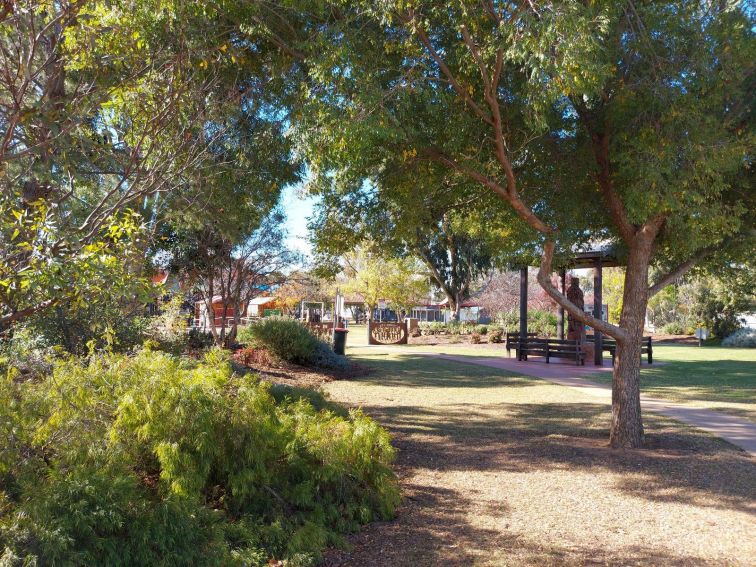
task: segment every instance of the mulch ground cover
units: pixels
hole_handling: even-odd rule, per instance
[[[395,521],[372,524],[350,538],[350,550],[329,550],[323,563],[328,567],[568,565],[753,565],[756,561],[756,461],[728,443],[663,417],[645,414],[646,448],[639,450],[614,450],[608,447],[609,408],[575,390],[520,376],[508,376],[485,368],[429,359],[410,354],[381,354],[364,349],[357,362],[374,367],[374,373],[324,384],[333,401],[361,407],[391,431],[398,451],[397,471],[403,488],[404,499]]]

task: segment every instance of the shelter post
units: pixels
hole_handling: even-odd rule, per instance
[[[595,260],[594,267],[594,295],[593,316],[601,321],[603,313],[602,286],[602,271],[603,265],[601,256]],[[594,360],[596,366],[603,366],[603,344],[602,335],[600,331],[594,327]]]
[[[528,280],[528,267],[526,266],[520,268],[520,303],[519,326],[519,330],[520,338],[524,340],[527,336],[527,316]]]
[[[561,304],[558,308],[557,331],[557,338],[561,340],[565,340],[565,311]],[[560,278],[560,290],[562,294],[566,294],[566,271],[563,267],[559,272]]]

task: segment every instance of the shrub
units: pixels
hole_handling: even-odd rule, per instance
[[[279,317],[267,317],[239,331],[239,342],[250,344],[257,348],[262,348],[282,360],[296,364],[343,371],[348,369],[350,365],[348,359],[344,356],[335,354],[330,344],[318,338],[306,327],[296,320]]]
[[[473,344],[480,344],[482,341],[481,336],[478,332],[474,332],[470,334],[470,342]]]
[[[196,327],[192,327],[187,334],[187,346],[192,349],[202,350],[211,347],[214,343],[214,339],[211,332],[203,331]]]
[[[501,343],[503,338],[503,330],[499,328],[492,328],[488,334],[488,343]]]
[[[315,352],[309,363],[316,367],[341,371],[347,371],[350,367],[350,363],[346,357],[335,353],[330,345],[322,341],[318,341]]]
[[[253,366],[258,365],[269,366],[273,361],[269,352],[265,349],[259,348],[248,347],[240,349],[234,353],[233,357],[236,362],[245,366]]]
[[[475,328],[475,332],[476,332],[481,335],[487,335],[489,329],[487,325],[477,325]]]
[[[144,307],[141,303],[124,305],[114,300],[75,307],[65,304],[61,304],[32,316],[26,323],[31,332],[42,339],[48,347],[59,347],[72,354],[85,355],[93,345],[97,349],[107,348],[121,352],[127,352],[139,347],[149,338],[150,318],[143,315]]]
[[[528,331],[537,333],[538,336],[545,337],[554,336],[556,333],[557,315],[549,311],[539,310],[533,310],[528,313]]]
[[[680,335],[685,333],[685,327],[681,323],[677,322],[670,322],[663,326],[661,330],[665,334],[676,335]]]
[[[741,328],[728,336],[721,342],[722,346],[744,348],[756,348],[756,329],[750,328]]]
[[[288,362],[304,365],[310,364],[315,356],[318,345],[318,338],[303,325],[294,319],[279,317],[266,317],[241,329],[238,338],[241,343],[245,343],[258,347],[264,347],[277,357]]]
[[[436,335],[441,334],[446,332],[446,327],[444,323],[440,322],[420,322],[418,327],[423,335],[428,336]]]
[[[389,467],[394,455],[387,432],[356,409],[344,416],[316,407],[304,396],[292,391],[273,397],[270,385],[250,376],[233,376],[226,354],[211,349],[202,362],[194,363],[147,350],[132,356],[114,354],[96,355],[84,361],[71,358],[57,362],[51,375],[39,380],[15,381],[12,367],[0,373],[0,504],[0,541],[4,558],[23,557],[23,564],[96,565],[163,565],[167,557],[173,565],[266,565],[282,559],[292,565],[314,562],[325,545],[338,544],[344,534],[373,519],[391,517],[398,502],[397,482]]]

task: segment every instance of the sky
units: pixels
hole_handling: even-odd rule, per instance
[[[295,250],[310,258],[312,250],[309,240],[307,226],[307,222],[313,213],[314,207],[318,199],[312,196],[302,196],[302,184],[288,186],[283,190],[280,203],[286,215],[286,221],[285,226],[288,232],[287,243],[290,249]]]

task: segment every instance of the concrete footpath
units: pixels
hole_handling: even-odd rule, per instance
[[[497,368],[505,371],[539,378],[568,387],[577,388],[611,404],[611,387],[584,380],[585,375],[601,372],[609,372],[611,368],[588,365],[579,367],[567,362],[554,362],[549,364],[539,361],[522,362],[514,359],[502,358],[462,356],[445,354],[413,351],[412,354],[436,357],[461,363]],[[756,456],[756,425],[746,420],[719,412],[641,395],[642,409],[659,413],[700,429],[719,437],[743,449],[752,456]]]

